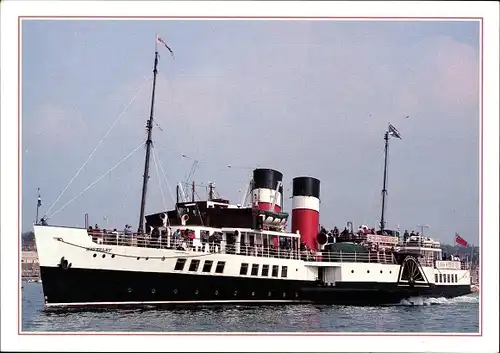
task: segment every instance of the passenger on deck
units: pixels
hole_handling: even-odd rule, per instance
[[[332,232],[332,234],[334,237],[338,237],[339,233],[339,230],[335,225],[334,228]]]
[[[375,235],[376,233],[375,232],[375,228],[372,228],[370,232],[370,234]]]
[[[403,236],[404,243],[405,241],[406,243],[410,235],[406,229]]]
[[[412,230],[410,234],[410,237],[415,236],[415,234],[413,230]]]
[[[44,217],[42,217],[40,221],[42,226],[47,226],[48,224],[46,221]]]

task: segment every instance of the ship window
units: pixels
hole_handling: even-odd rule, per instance
[[[455,281],[457,284],[458,281],[458,277],[456,273],[455,275]]]
[[[202,272],[209,272],[207,273],[211,272],[212,264],[213,266],[213,261],[209,260],[206,260],[203,267]]]
[[[224,261],[218,261],[217,264],[216,268],[215,273],[223,273],[224,269],[225,263]]]
[[[454,275],[452,273],[451,278],[451,282],[454,283],[455,281]]]
[[[269,274],[269,265],[263,265],[262,270],[262,271],[261,275],[267,277]]]
[[[287,276],[287,266],[282,266],[281,273],[281,277],[282,277],[286,278]]]
[[[190,266],[189,267],[189,271],[191,271],[196,272],[198,269],[200,262],[200,260],[191,260]]]
[[[442,279],[442,274],[439,274],[439,282],[440,282],[444,281]]]
[[[256,276],[258,275],[259,265],[260,264],[253,264],[252,267],[251,274],[252,276]]]
[[[248,271],[248,264],[246,263],[242,263],[240,269],[240,275],[247,275]]]
[[[447,282],[450,283],[451,282],[450,279],[450,274],[447,274]]]
[[[176,263],[174,270],[178,271],[182,271],[184,268],[186,261],[186,259],[184,258],[179,258]]]
[[[438,274],[435,274],[435,282],[438,282]]]
[[[278,277],[278,273],[279,267],[278,265],[273,265],[272,270],[272,276],[274,277]]]
[[[447,283],[446,276],[446,274],[443,274],[443,283]]]

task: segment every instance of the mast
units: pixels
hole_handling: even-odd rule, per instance
[[[153,79],[152,92],[151,103],[150,116],[147,122],[147,135],[146,148],[145,165],[143,177],[142,198],[141,197],[140,215],[138,231],[140,233],[142,233],[144,229],[144,218],[145,206],[147,190],[147,184],[149,177],[149,168],[150,156],[152,141],[153,116],[154,112],[154,107],[155,91],[157,71],[158,57],[158,51],[155,46],[155,53],[153,75],[154,73]]]
[[[39,210],[40,206],[42,205],[40,192],[40,188],[38,188],[37,206],[36,215],[36,219],[35,224],[38,224]]]
[[[385,228],[385,220],[384,216],[385,210],[385,199],[387,192],[386,188],[387,176],[387,163],[388,149],[389,133],[390,132],[386,131],[384,136],[385,144],[385,148],[384,169],[383,183],[382,196],[382,206],[381,217],[380,226],[381,234],[383,235]]]
[[[387,165],[389,141],[389,136],[393,136],[397,138],[401,139],[401,136],[398,130],[389,122],[388,130],[386,131],[384,137],[385,143],[384,174],[383,180],[382,199],[382,206],[380,226],[381,234],[384,235],[385,225],[385,207],[387,191],[386,187],[387,181]]]
[[[214,199],[214,185],[211,181],[209,184],[209,199],[210,201]]]

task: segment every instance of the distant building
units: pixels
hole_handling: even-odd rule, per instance
[[[39,261],[38,256],[36,251],[22,251],[21,258],[22,277],[39,278],[40,274]]]

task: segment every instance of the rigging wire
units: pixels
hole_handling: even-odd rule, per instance
[[[174,148],[168,147],[162,144],[156,143],[157,147],[166,149],[173,152],[180,157],[184,159],[193,161],[193,164],[195,161],[198,168],[200,164],[205,165],[215,165],[214,163],[210,163],[188,155]],[[224,165],[220,164],[219,167],[213,169],[228,171],[226,170],[253,170],[260,167],[258,164],[252,167],[248,166],[229,164]]]
[[[144,145],[145,141],[142,141],[136,148],[120,161],[105,173],[102,175],[81,192],[70,200],[60,208],[51,215],[47,217],[45,218],[48,219],[52,217],[61,211],[68,205],[78,198],[89,189],[102,179],[126,160],[131,156]]]
[[[80,173],[93,156],[98,149],[108,136],[113,129],[121,119],[138,96],[139,92],[144,86],[148,77],[144,75],[144,81],[135,92],[134,96],[132,98],[128,103],[123,111],[119,115],[118,117],[108,130],[101,141],[98,144],[88,157],[87,159],[73,177],[59,195],[53,203],[45,213],[44,218],[45,218],[62,196],[64,193]]]
[[[171,186],[169,182],[165,172],[162,166],[160,157],[159,156],[156,151],[156,148],[153,148],[153,154],[156,155],[157,158],[159,163],[158,163],[165,179],[167,186],[171,195],[172,199],[175,204],[176,200],[174,197]]]
[[[156,155],[157,154],[153,153],[153,159],[155,166],[155,167],[157,174],[158,179],[159,187],[161,193],[164,209],[167,210],[167,208],[164,194],[161,181],[161,177],[158,166]],[[154,149],[154,146],[153,147]]]

